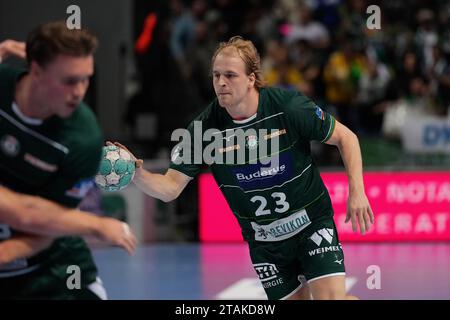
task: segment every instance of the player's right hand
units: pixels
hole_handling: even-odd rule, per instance
[[[115,146],[123,149],[127,151],[132,157],[132,158],[135,162],[136,169],[137,168],[141,168],[143,164],[143,160],[141,159],[137,159],[134,155],[128,148],[121,144],[117,142],[111,143],[113,142],[107,141],[106,144],[108,146]]]
[[[101,217],[101,218],[97,234],[97,236],[100,240],[112,245],[121,247],[127,251],[131,255],[133,255],[136,249],[137,244],[137,240],[135,236],[130,229],[129,225],[126,223],[112,218],[106,217]]]

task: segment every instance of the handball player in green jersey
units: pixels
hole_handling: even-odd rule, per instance
[[[239,37],[234,37],[225,43],[221,43],[212,58],[213,85],[217,96],[187,128],[191,141],[183,141],[173,150],[170,167],[165,174],[155,174],[143,169],[139,160],[134,182],[145,194],[168,202],[178,197],[189,181],[197,175],[205,164],[209,166],[218,185],[240,226],[244,238],[248,243],[253,266],[269,299],[338,299],[355,298],[346,295],[344,255],[334,221],[331,200],[311,155],[310,141],[314,140],[338,147],[349,179],[349,195],[346,222],[351,221],[354,232],[358,227],[363,235],[375,221],[364,189],[361,153],[356,135],[300,92],[265,87],[261,74],[260,58],[253,44]],[[239,155],[244,155],[244,161],[210,161],[206,157],[213,137],[223,141],[223,146],[215,149],[215,157],[222,155],[227,159],[239,159]],[[266,154],[260,152],[259,146],[269,143],[276,138],[279,146],[275,149],[270,148]],[[199,127],[202,133],[210,132],[207,139],[198,134]]]
[[[97,46],[97,38],[85,29],[69,30],[64,22],[51,22],[39,26],[28,35],[26,44],[10,40],[0,42],[0,156],[0,299],[105,299],[106,295],[89,249],[82,239],[73,235],[90,235],[122,247],[132,253],[136,245],[136,240],[126,224],[113,219],[94,217],[75,209],[93,184],[93,177],[97,171],[100,159],[103,141],[101,132],[94,114],[83,101],[94,67],[93,55]],[[3,61],[9,54],[27,59],[27,70],[9,66]],[[79,287],[73,288],[67,285],[70,272],[75,265],[80,271]]]

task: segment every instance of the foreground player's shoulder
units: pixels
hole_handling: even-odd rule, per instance
[[[10,84],[14,84],[17,79],[17,77],[26,72],[26,70],[22,68],[13,67],[6,64],[4,64],[0,63],[0,84],[4,84],[6,83]]]
[[[71,117],[65,120],[63,133],[64,144],[69,148],[71,155],[84,154],[83,158],[96,162],[100,157],[103,144],[103,136],[97,120],[93,112],[86,104],[82,103]]]
[[[85,137],[90,137],[88,138],[94,142],[102,139],[102,135],[101,130],[96,117],[92,110],[85,103],[81,103],[81,104],[70,118],[66,120],[65,127],[69,134],[74,138],[84,140]]]
[[[3,99],[12,100],[13,98],[15,83],[18,77],[26,71],[23,69],[16,68],[0,63],[0,99],[3,100]]]
[[[0,63],[0,78],[1,80],[5,80],[7,78],[12,76],[10,75],[14,75],[16,71],[15,68],[12,67],[5,64]]]

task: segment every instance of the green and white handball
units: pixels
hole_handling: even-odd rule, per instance
[[[96,185],[101,189],[107,191],[117,191],[126,187],[133,179],[135,172],[135,162],[130,153],[123,149],[116,146],[104,146],[102,152],[102,156],[98,173],[95,178]]]

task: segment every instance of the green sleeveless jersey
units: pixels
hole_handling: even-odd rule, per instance
[[[28,118],[22,114],[14,101],[15,84],[24,71],[9,67],[5,65],[0,65],[0,184],[18,192],[44,197],[65,206],[76,207],[93,184],[92,178],[98,169],[103,141],[101,132],[94,115],[90,109],[84,104],[80,105],[70,118],[64,119],[55,116],[43,121]],[[78,265],[82,271],[82,282],[89,283],[94,281],[97,271],[89,250],[83,240],[77,237],[64,237],[54,241],[50,248],[29,259],[21,259],[0,268],[0,278],[9,277],[27,273],[33,270],[46,267],[52,268],[52,272],[63,279],[67,277],[67,266],[72,265]],[[4,224],[0,224],[0,241],[13,236],[16,232]]]
[[[286,239],[301,231],[320,215],[320,212],[307,212],[306,208],[315,201],[329,201],[329,195],[311,155],[310,142],[314,140],[325,142],[333,134],[335,119],[306,97],[297,92],[273,88],[261,88],[259,95],[259,105],[255,116],[243,121],[234,121],[223,107],[215,99],[187,128],[191,134],[191,149],[186,148],[186,141],[182,141],[175,149],[170,167],[192,177],[196,176],[206,163],[204,157],[199,161],[199,150],[207,151],[212,149],[211,144],[217,137],[224,145],[214,148],[214,156],[223,155],[224,161],[210,161],[209,165],[217,183],[239,223],[245,240],[268,241],[278,241]],[[206,137],[199,148],[199,124]],[[191,161],[186,161],[186,152],[190,153]],[[240,130],[244,130],[245,136],[242,140]],[[226,156],[236,161],[227,161]],[[273,146],[274,138],[279,142]],[[266,151],[260,147],[266,145]]]

